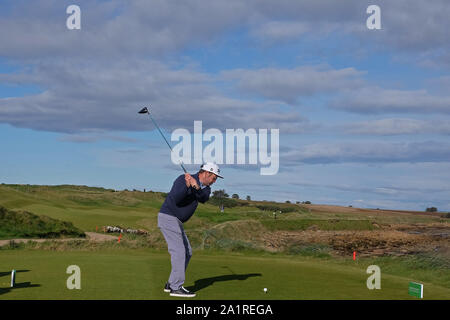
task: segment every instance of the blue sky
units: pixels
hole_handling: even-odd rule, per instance
[[[168,191],[181,169],[172,163],[169,150],[149,119],[136,114],[143,105],[150,105],[155,118],[167,137],[178,127],[193,131],[194,121],[202,120],[204,129],[276,129],[280,131],[280,169],[276,175],[262,176],[258,165],[222,165],[223,179],[212,187],[258,200],[297,201],[360,207],[419,210],[434,206],[443,211],[450,211],[450,74],[449,7],[445,0],[419,1],[398,0],[394,1],[326,0],[317,2],[281,0],[215,1],[187,0],[182,2],[167,0],[137,1],[112,0],[108,1],[6,0],[0,4],[0,182],[28,184],[75,184],[111,188]],[[382,30],[368,30],[366,8],[372,4],[380,5]],[[81,10],[81,30],[68,30],[66,7],[77,4]],[[199,165],[186,165],[194,173]]]

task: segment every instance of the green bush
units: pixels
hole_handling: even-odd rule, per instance
[[[240,205],[239,202],[234,199],[227,198],[223,198],[211,197],[208,202],[209,204],[219,206],[223,205],[225,207],[231,208]]]
[[[256,205],[257,208],[264,211],[278,212],[280,211],[283,213],[291,212],[296,211],[296,208],[290,206],[288,207],[281,207],[273,205],[264,205],[260,204],[262,205]]]

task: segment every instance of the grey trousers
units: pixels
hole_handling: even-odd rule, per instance
[[[177,218],[173,216],[159,212],[158,217],[158,226],[162,233],[168,245],[168,251],[171,257],[171,272],[168,281],[171,289],[177,290],[185,283],[185,273],[192,254],[192,249],[184,230],[182,222]]]

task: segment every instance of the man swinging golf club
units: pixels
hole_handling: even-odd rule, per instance
[[[200,170],[195,174],[191,175],[187,172],[176,179],[162,206],[158,215],[158,225],[167,243],[169,252],[171,257],[171,272],[167,283],[164,288],[164,292],[170,292],[170,296],[185,297],[195,297],[195,293],[189,291],[183,287],[185,280],[185,273],[192,254],[192,249],[183,227],[183,223],[189,220],[194,213],[198,205],[198,202],[205,203],[209,198],[211,190],[210,186],[216,181],[217,177],[224,178],[219,175],[220,171],[218,166],[214,163],[208,162],[201,166]]]

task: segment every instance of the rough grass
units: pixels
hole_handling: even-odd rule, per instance
[[[341,220],[331,219],[327,220],[309,219],[294,220],[292,219],[286,220],[276,219],[271,220],[262,220],[261,222],[268,230],[273,231],[283,230],[287,231],[302,230],[306,230],[309,228],[315,228],[321,230],[373,230],[374,228],[372,223],[368,220]]]
[[[416,282],[429,282],[450,289],[450,260],[446,258],[430,253],[423,253],[419,254],[397,257],[385,256],[373,258],[370,257],[358,259],[355,261],[339,259],[335,260],[338,263],[350,266],[353,265],[361,266],[366,269],[369,265],[376,265],[380,267],[382,273],[390,274],[409,278]],[[450,295],[446,298],[450,300]]]
[[[38,216],[32,213],[24,211],[17,212],[9,210],[3,207],[0,207],[0,239],[19,238],[56,238],[64,236],[77,237],[85,237],[84,232],[73,226],[71,222],[62,221],[43,216]]]
[[[294,255],[307,256],[319,258],[329,258],[331,257],[330,252],[332,250],[329,246],[322,244],[293,244],[286,249],[285,252],[290,255]]]

